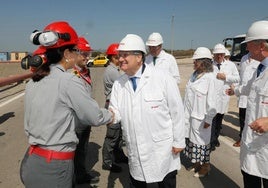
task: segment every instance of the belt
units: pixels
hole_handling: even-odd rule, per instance
[[[62,160],[70,160],[74,159],[75,151],[71,152],[62,152],[51,150],[44,149],[39,147],[40,146],[31,145],[29,149],[29,155],[33,154],[33,153],[39,156],[46,158],[46,161],[49,163],[51,159]]]

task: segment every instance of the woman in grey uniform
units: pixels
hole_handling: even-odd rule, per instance
[[[112,113],[104,109],[100,109],[96,101],[91,98],[82,80],[65,70],[72,68],[78,59],[79,51],[76,46],[78,37],[74,29],[66,22],[61,21],[59,22],[54,22],[46,26],[42,32],[38,31],[31,34],[31,39],[34,44],[46,47],[46,60],[39,64],[32,64],[37,67],[33,78],[27,83],[25,94],[25,113],[24,124],[25,132],[28,138],[30,146],[25,155],[21,165],[21,178],[26,188],[32,188],[41,187],[48,188],[54,187],[61,188],[71,188],[74,169],[73,158],[78,140],[75,131],[75,126],[78,121],[85,125],[100,125],[107,124],[112,121]]]

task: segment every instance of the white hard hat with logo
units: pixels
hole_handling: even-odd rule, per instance
[[[260,21],[257,21],[255,22],[250,26],[246,35],[245,41],[241,42],[243,43],[245,43],[255,40],[261,40],[265,39],[264,40],[268,39],[268,21],[264,20]]]
[[[198,59],[207,58],[212,59],[212,55],[210,50],[208,48],[204,47],[198,47],[195,51],[193,55],[192,59],[195,59],[193,60]]]
[[[141,51],[145,53],[146,54],[145,44],[144,43],[141,37],[137,35],[133,34],[127,34],[121,41],[119,44],[118,51]]]
[[[163,43],[163,40],[161,35],[159,34],[161,33],[157,33],[155,32],[153,33],[149,36],[147,41],[146,44],[148,46],[157,46]]]
[[[219,43],[217,44],[216,44],[213,50],[213,54],[225,54],[226,53],[226,49],[223,44]]]
[[[225,55],[226,56],[231,56],[230,51],[227,49],[226,48]]]

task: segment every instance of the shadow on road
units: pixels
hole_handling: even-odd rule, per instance
[[[214,187],[221,188],[239,188],[240,186],[238,185],[231,179],[223,173],[213,165],[211,165],[211,172],[209,176],[202,178],[200,178],[200,180],[205,188],[216,188]],[[212,180],[213,178],[213,182]]]
[[[87,164],[86,164],[88,168],[88,169],[92,169],[97,162],[98,162],[99,156],[99,151],[100,153],[99,148],[100,150],[101,146],[94,142],[89,142],[87,152],[87,160],[85,160],[89,163]]]
[[[116,173],[110,172],[108,178],[107,183],[108,181],[107,188],[115,188],[115,181],[118,179],[122,186],[122,187],[127,188],[129,187],[129,169],[127,164],[126,164],[120,163],[122,164],[118,164],[122,167],[122,172],[120,173]],[[92,169],[96,163],[97,163],[99,158],[99,154],[101,146],[94,142],[89,142],[88,147],[87,154],[88,152],[87,159],[87,164],[88,169]],[[88,188],[91,186],[88,184],[80,184],[82,185],[77,185],[74,187],[79,188]],[[94,176],[100,176],[100,172],[93,170],[91,170],[90,173]],[[98,188],[100,186],[96,185],[93,185],[90,187],[94,188]]]
[[[198,178],[203,185],[204,188],[239,188],[239,186],[231,179],[218,169],[218,168],[211,164],[211,169],[210,174],[202,178]],[[187,168],[191,166],[191,163],[189,159],[187,159],[185,155],[181,154],[181,162],[184,167]],[[191,173],[190,171],[189,173]]]
[[[14,117],[15,117],[14,112],[9,112],[7,113],[6,113],[1,116],[0,117],[0,124],[1,124],[8,120],[9,118]]]
[[[222,127],[222,129],[220,135],[229,137],[230,138],[234,140],[238,140],[239,138],[239,131],[236,130],[227,125],[223,124]]]
[[[127,164],[120,164],[120,165],[122,168],[123,169],[121,173],[112,173],[111,171],[108,177],[108,183],[107,188],[115,188],[115,181],[118,179],[120,183],[121,183],[123,188],[129,188],[129,169]]]
[[[239,121],[239,114],[237,112],[229,111],[227,115],[226,113],[224,116],[224,121],[222,127],[221,133],[219,133],[223,136],[226,136],[234,140],[238,140],[239,138],[239,132],[240,128]],[[232,126],[227,125],[229,124],[232,124]],[[235,128],[233,127],[237,127],[238,129],[238,130]]]
[[[227,115],[226,113],[224,116],[224,121],[225,121],[232,124],[232,125],[240,127],[239,126],[239,114],[236,112],[229,111]]]

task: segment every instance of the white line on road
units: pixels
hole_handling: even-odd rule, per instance
[[[0,107],[2,107],[8,104],[21,97],[26,93],[22,93],[18,95],[0,104]]]

